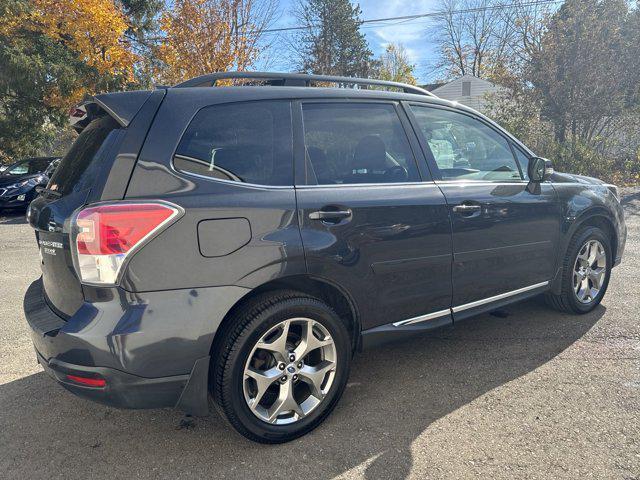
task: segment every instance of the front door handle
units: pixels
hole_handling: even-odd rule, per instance
[[[309,213],[309,218],[313,220],[321,220],[328,223],[337,223],[342,219],[351,217],[352,213],[353,212],[349,209],[345,210],[321,210]]]
[[[475,204],[462,203],[462,204],[454,206],[453,209],[454,212],[466,216],[471,216],[480,213],[481,209],[481,205]]]

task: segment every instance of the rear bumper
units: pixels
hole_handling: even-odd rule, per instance
[[[38,358],[45,371],[65,388],[78,395],[108,405],[123,408],[148,408],[175,407],[196,415],[206,414],[208,369],[210,350],[215,332],[224,315],[245,290],[231,287],[140,293],[134,294],[115,288],[86,291],[85,298],[90,298],[68,319],[62,318],[49,306],[40,278],[30,286],[24,298],[24,310]],[[84,377],[98,376],[107,382],[103,387],[81,386],[69,379],[68,375]]]
[[[38,361],[43,367],[46,373],[57,381],[65,388],[78,396],[92,400],[96,402],[115,407],[132,409],[174,407],[178,405],[178,400],[189,381],[190,375],[183,375],[159,378],[144,378],[128,374],[114,369],[101,367],[89,367],[70,364],[53,359],[48,362],[40,353],[36,351]],[[107,384],[103,387],[82,386],[68,379],[68,375],[83,376],[91,375],[104,379]]]

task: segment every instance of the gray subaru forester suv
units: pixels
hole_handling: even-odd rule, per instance
[[[592,178],[553,172],[551,165],[489,119],[469,108],[440,99],[415,86],[375,80],[291,74],[238,72],[204,75],[172,88],[97,95],[73,110],[70,116],[79,136],[27,213],[40,247],[42,275],[27,291],[23,305],[40,365],[65,388],[82,397],[123,408],[175,407],[193,415],[207,415],[210,398],[237,431],[256,442],[277,443],[294,439],[318,426],[333,409],[345,388],[354,352],[389,340],[411,337],[540,293],[557,309],[578,314],[593,310],[605,295],[612,268],[621,261],[627,233],[616,187]],[[235,86],[215,86],[220,79]]]

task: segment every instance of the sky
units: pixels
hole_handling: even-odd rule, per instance
[[[415,66],[415,75],[419,83],[425,83],[433,79],[429,67],[436,57],[436,50],[428,35],[429,19],[417,19],[409,21],[394,21],[361,25],[361,31],[365,34],[370,47],[376,57],[382,53],[388,43],[401,43],[406,49],[408,57]],[[410,15],[438,11],[438,0],[360,0],[359,4],[362,11],[361,20]],[[260,65],[256,67],[290,71],[291,67],[279,54],[285,46],[284,42],[278,40],[270,47],[265,66]],[[271,28],[287,27],[297,25],[296,19],[290,13],[297,0],[280,0],[278,16]]]

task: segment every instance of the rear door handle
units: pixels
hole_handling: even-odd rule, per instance
[[[470,216],[479,213],[481,210],[481,205],[474,204],[462,203],[462,204],[454,206],[453,209],[454,212],[467,216]]]
[[[336,223],[345,218],[350,218],[353,212],[349,209],[345,210],[321,210],[309,213],[309,218],[313,220],[321,220],[328,223]]]

